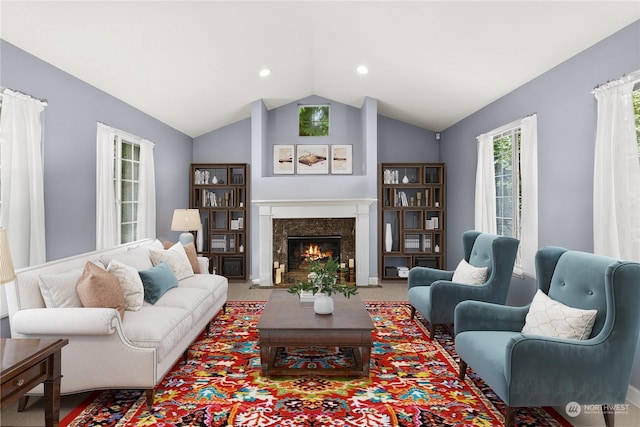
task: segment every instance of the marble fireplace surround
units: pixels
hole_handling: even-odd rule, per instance
[[[259,220],[258,229],[260,247],[266,249],[259,251],[259,286],[272,286],[273,250],[273,219],[279,218],[283,219],[306,218],[355,218],[355,253],[356,285],[361,286],[369,286],[370,254],[371,243],[375,246],[376,242],[370,242],[370,206],[376,199],[315,199],[313,200],[265,200],[252,202],[258,207]]]

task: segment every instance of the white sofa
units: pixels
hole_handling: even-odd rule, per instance
[[[161,242],[148,239],[106,250],[87,253],[16,271],[16,281],[8,284],[7,293],[12,338],[55,337],[66,338],[70,343],[62,349],[62,368],[61,393],[65,394],[98,389],[145,389],[149,407],[153,403],[153,390],[163,377],[182,356],[186,357],[188,347],[207,326],[212,317],[226,305],[228,282],[225,277],[208,274],[208,260],[199,256],[198,261],[204,274],[196,274],[178,281],[178,286],[167,290],[154,305],[145,301],[138,311],[125,311],[122,319],[116,309],[76,307],[47,308],[41,290],[41,276],[63,278],[75,269],[82,269],[88,261],[101,261],[105,264],[112,258],[127,264],[128,257],[146,255],[151,247],[163,249]],[[42,394],[42,388],[33,390],[30,394]]]

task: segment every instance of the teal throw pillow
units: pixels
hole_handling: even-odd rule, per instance
[[[175,275],[169,266],[165,262],[160,262],[155,267],[148,269],[139,271],[139,274],[142,280],[144,291],[144,300],[151,304],[155,304],[165,292],[174,287],[178,287],[178,281]]]

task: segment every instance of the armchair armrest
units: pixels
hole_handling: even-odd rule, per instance
[[[40,336],[45,335],[67,336],[74,335],[112,335],[115,331],[115,325],[120,322],[118,311],[110,308],[86,308],[39,308],[19,310],[11,320],[13,331],[19,334]]]
[[[438,280],[451,280],[453,276],[454,272],[452,271],[441,270],[424,267],[414,267],[410,269],[408,277],[408,288],[411,288],[415,286],[428,286]]]
[[[470,331],[483,330],[492,331],[520,331],[524,325],[527,312],[528,312],[529,306],[515,307],[479,301],[468,300],[460,302],[455,308],[454,319],[454,327],[456,336],[459,332]]]
[[[202,274],[209,274],[209,259],[210,258],[198,256],[197,258],[200,268],[201,275]]]
[[[527,399],[533,399],[533,404],[543,405],[547,401],[575,401],[586,404],[593,403],[602,403],[597,399],[611,403],[621,403],[625,400],[629,378],[621,369],[603,369],[603,363],[615,366],[617,349],[596,337],[586,340],[572,340],[539,336],[531,336],[519,335],[511,339],[506,348],[504,374],[510,386],[510,395],[515,396],[527,396]],[[545,394],[539,395],[531,390],[537,390],[536,384],[545,384]],[[520,402],[510,402],[515,407]],[[593,395],[600,393],[602,397]],[[586,390],[590,390],[587,395]]]

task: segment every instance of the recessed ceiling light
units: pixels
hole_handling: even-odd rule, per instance
[[[365,65],[361,65],[357,67],[357,72],[360,74],[364,75],[368,74],[368,69]]]
[[[270,75],[271,73],[270,69],[265,69],[267,68],[263,69],[259,72],[260,77],[266,77]]]

